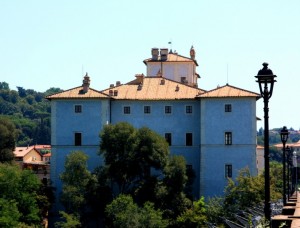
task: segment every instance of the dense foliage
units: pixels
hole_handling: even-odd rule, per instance
[[[235,221],[236,219],[235,215],[242,211],[247,212],[249,208],[258,207],[264,203],[264,175],[263,173],[257,176],[251,176],[248,168],[240,170],[239,174],[236,180],[228,179],[228,184],[225,189],[223,197],[216,197],[209,199],[206,209],[207,209],[207,217],[209,222],[217,224],[223,224],[225,218]],[[277,178],[282,176],[282,164],[275,162],[270,162],[270,191],[271,201],[275,202],[282,198],[282,183],[281,178]]]
[[[6,82],[0,82],[0,116],[5,116],[11,120],[15,124],[17,131],[16,146],[25,146],[35,144],[50,144],[50,114],[51,110],[49,101],[45,99],[46,96],[57,92],[62,91],[58,88],[51,88],[44,92],[37,92],[31,89],[25,89],[21,87],[17,87],[17,91],[15,90],[11,90]]]
[[[37,176],[29,170],[21,170],[18,165],[13,165],[6,163],[0,164],[0,227],[18,227],[23,223],[22,227],[39,227],[42,223],[43,218],[45,217],[50,205],[50,203],[45,186],[43,186]]]
[[[65,164],[65,170],[60,177],[63,182],[63,189],[61,197],[61,201],[65,207],[65,211],[62,215],[62,220],[58,223],[59,225],[76,224],[78,220],[83,227],[92,221],[97,224],[103,224],[103,221],[99,220],[99,216],[105,219],[105,225],[115,227],[126,227],[119,224],[135,224],[139,227],[165,227],[166,225],[176,227],[177,223],[177,218],[187,210],[193,210],[193,205],[191,201],[187,196],[186,191],[192,188],[186,186],[192,184],[192,178],[191,171],[187,172],[185,159],[181,156],[170,156],[167,142],[164,138],[147,128],[136,129],[127,123],[118,123],[117,125],[106,125],[101,133],[101,152],[105,160],[104,165],[97,168],[91,174],[87,168],[87,156],[82,152],[73,152],[67,156]],[[184,217],[179,221],[184,225],[186,217]],[[128,203],[127,207],[123,207],[124,201]],[[118,212],[119,206],[123,211]],[[197,206],[197,215],[200,210]],[[204,213],[199,217],[205,216]]]
[[[15,131],[16,133],[15,127],[9,119],[5,118],[0,116],[0,163],[13,161],[14,157],[14,156],[13,152],[15,148],[15,136],[16,138]]]

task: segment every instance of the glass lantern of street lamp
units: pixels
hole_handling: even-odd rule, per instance
[[[289,133],[287,128],[288,127],[284,126],[281,131],[280,134],[282,143],[284,144],[282,145],[285,145],[287,141]]]
[[[272,95],[274,84],[276,81],[275,79],[277,76],[273,74],[272,70],[268,68],[268,63],[265,62],[261,65],[263,65],[263,68],[258,72],[257,76],[255,76],[257,79],[256,83],[257,82],[259,83],[260,93],[262,97],[269,99]]]

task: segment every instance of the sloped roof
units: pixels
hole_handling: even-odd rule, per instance
[[[157,60],[153,60],[152,58],[145,59],[143,62],[147,65],[148,62],[161,62],[159,61],[168,62],[194,62],[198,67],[197,61],[192,59],[193,58],[184,57],[186,56],[179,55],[175,53],[168,53],[167,58],[166,60],[161,60],[161,55],[160,57],[159,55]]]
[[[35,149],[34,146],[30,146],[28,147],[16,147],[14,151],[13,152],[16,158],[17,157],[23,157],[28,153],[33,150],[34,150],[38,153],[39,153],[38,150]]]
[[[219,87],[218,87],[215,89],[208,91],[207,92],[200,95],[199,96],[199,97],[204,98],[211,98],[230,97],[256,97],[257,99],[260,98],[260,94],[249,91],[239,88],[226,84],[225,86]]]
[[[109,94],[109,91],[117,91],[117,96],[111,96],[115,99],[146,100],[165,100],[188,99],[194,99],[200,94],[205,92],[204,90],[186,85],[172,80],[161,77],[140,77],[126,84],[110,88],[102,91],[104,93]]]
[[[89,88],[87,92],[85,94],[83,91],[83,86],[79,86],[68,90],[51,95],[45,98],[50,100],[53,99],[78,99],[95,98],[107,98],[109,97],[105,94],[99,91]]]

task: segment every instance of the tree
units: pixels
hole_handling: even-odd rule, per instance
[[[128,195],[123,195],[121,194],[106,207],[106,222],[107,227],[121,228],[134,227],[139,228],[145,227],[162,228],[167,226],[167,222],[162,218],[162,212],[159,210],[155,210],[153,204],[148,202],[144,204],[144,206],[140,208],[137,204],[134,203],[132,197]]]
[[[57,222],[55,223],[55,227],[62,228],[80,228],[81,226],[81,224],[78,217],[77,216],[73,214],[69,214],[63,211],[60,211],[60,214],[63,219],[63,221]]]
[[[164,138],[147,128],[136,129],[132,126],[130,124],[121,122],[115,125],[106,125],[101,133],[100,154],[103,154],[108,177],[112,182],[117,184],[118,186],[119,193],[128,193],[134,190],[139,183],[143,182],[149,178],[150,179],[151,173],[151,169],[162,170],[166,164],[168,159],[169,151],[168,145]]]
[[[154,203],[155,207],[163,210],[164,219],[165,218],[175,221],[176,217],[192,206],[191,201],[186,197],[185,192],[188,181],[188,177],[186,171],[186,164],[185,159],[181,156],[169,156],[169,148],[168,144],[164,138],[148,128],[144,127],[137,129],[133,128],[129,123],[119,123],[115,125],[106,125],[100,135],[101,136],[100,153],[104,156],[105,164],[102,170],[102,178],[111,181],[110,186],[118,185],[118,190],[113,193],[122,194],[130,194],[138,205],[142,205],[149,200]],[[191,180],[188,184],[192,184]]]
[[[11,162],[14,158],[13,152],[15,148],[15,127],[12,122],[8,119],[6,118],[0,117],[0,162]]]
[[[205,204],[204,199],[204,197],[202,197],[197,201],[193,202],[193,206],[192,208],[185,211],[178,217],[177,216],[177,221],[176,226],[184,228],[185,226],[186,228],[193,227],[204,227],[207,221]]]
[[[7,90],[9,90],[9,84],[5,82],[0,82],[0,89]]]
[[[80,151],[76,151],[71,153],[66,157],[65,166],[65,170],[60,177],[63,183],[62,194],[60,199],[66,210],[67,214],[72,214],[79,217],[81,222],[84,223],[85,216],[85,212],[88,207],[86,197],[88,190],[88,185],[92,178],[92,174],[88,171],[87,166],[87,162],[88,156],[84,153]]]
[[[12,224],[10,227],[17,227],[12,225],[16,223],[23,223],[27,225],[40,225],[41,221],[42,221],[44,208],[39,206],[38,201],[43,197],[43,193],[41,191],[41,183],[37,176],[29,170],[21,170],[19,166],[5,163],[6,164],[0,164],[0,193],[1,191],[0,200],[0,226],[3,227],[1,222],[7,224]],[[12,221],[12,215],[13,217],[15,221]]]
[[[184,157],[180,156],[173,156],[169,158],[168,163],[163,171],[164,176],[162,182],[158,186],[156,190],[157,197],[156,204],[160,208],[164,211],[164,216],[174,221],[175,221],[178,216],[188,209],[192,207],[192,203],[186,196],[184,192],[186,184],[188,180],[186,173],[186,163]]]
[[[225,217],[229,219],[235,220],[233,215],[240,210],[244,210],[253,206],[256,206],[264,203],[264,173],[257,176],[251,176],[248,168],[243,168],[245,169],[240,170],[239,174],[235,181],[231,179],[228,179],[228,184],[225,188],[224,192],[224,197],[215,197],[208,200],[207,207],[207,217],[209,222],[219,224],[222,222],[220,218]],[[282,198],[282,181],[280,177],[278,180],[278,176],[282,177],[282,165],[277,162],[270,162],[270,186],[271,198],[272,202],[275,202]]]
[[[21,216],[21,215],[18,210],[17,203],[15,200],[9,200],[2,198],[0,198],[0,227],[6,228],[17,227],[19,219]]]

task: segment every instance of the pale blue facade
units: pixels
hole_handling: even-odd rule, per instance
[[[200,136],[200,103],[198,98],[193,100],[180,100],[158,101],[144,101],[118,100],[112,101],[111,108],[112,115],[111,122],[113,124],[120,122],[128,122],[137,128],[144,127],[148,127],[164,137],[166,133],[171,133],[172,141],[170,148],[171,154],[184,156],[189,166],[191,164],[196,174],[200,172],[199,166]],[[195,195],[199,196],[199,177],[197,174],[195,181],[194,191]],[[192,146],[186,146],[186,133],[192,133]],[[151,113],[147,114],[144,113],[144,106],[151,106]],[[124,106],[130,107],[131,113],[129,114],[124,114],[123,111]],[[165,106],[171,106],[172,113],[168,114],[165,113]],[[186,113],[186,106],[192,106],[192,113]]]
[[[104,124],[106,124],[109,118],[109,99],[60,99],[60,100],[51,100],[51,144],[52,148],[51,167],[51,173],[50,175],[53,187],[56,187],[56,198],[58,198],[62,187],[62,184],[59,177],[64,170],[65,157],[73,151],[84,151],[89,156],[88,163],[88,167],[92,170],[96,167],[102,164],[102,158],[98,155],[99,151],[99,134]],[[78,132],[82,135],[80,146],[75,146],[74,134]],[[76,114],[74,110],[76,105],[81,106],[81,112]]]
[[[201,180],[200,187],[200,193],[207,197],[222,195],[224,191],[224,187],[227,183],[227,178],[225,172],[225,165],[232,165],[232,178],[235,179],[237,177],[239,170],[248,167],[253,175],[257,175],[256,162],[256,98],[207,98],[201,100],[201,128],[201,151],[200,176]],[[225,145],[225,132],[232,132],[232,145]],[[231,112],[225,112],[225,105],[230,103],[232,108]]]
[[[171,154],[181,155],[185,157],[187,164],[194,169],[196,176],[193,190],[196,198],[202,196],[206,198],[223,195],[224,188],[227,184],[227,177],[234,179],[242,168],[248,167],[252,175],[257,175],[256,162],[256,101],[260,95],[227,85],[210,91],[197,89],[195,68],[198,64],[195,60],[169,53],[170,57],[168,64],[177,64],[175,60],[179,58],[180,62],[177,67],[173,67],[175,73],[174,79],[163,79],[162,75],[155,77],[145,77],[139,74],[135,85],[132,81],[127,84],[114,86],[101,92],[93,90],[89,88],[89,76],[84,77],[88,82],[81,87],[85,90],[86,96],[79,93],[75,98],[68,97],[69,92],[62,92],[64,96],[54,95],[47,98],[51,100],[52,108],[51,119],[52,123],[51,132],[52,155],[51,162],[51,178],[53,185],[57,190],[56,195],[58,196],[62,187],[59,178],[64,169],[65,157],[72,151],[80,150],[89,155],[88,165],[90,170],[102,164],[102,158],[98,155],[100,142],[99,134],[105,124],[115,124],[121,122],[127,122],[138,128],[146,126],[163,136],[171,135],[171,143],[170,148]],[[146,92],[155,86],[154,79],[164,83],[158,86],[156,91],[165,89],[164,97],[156,97]],[[157,62],[151,59],[146,61],[148,69],[156,70]],[[80,132],[80,145],[76,146],[75,134]],[[230,95],[222,96],[216,95],[215,91],[225,92]],[[181,65],[190,70],[186,74],[182,74]],[[81,106],[79,113],[74,112],[76,106]],[[166,106],[171,107],[171,113],[166,113]],[[128,98],[126,94],[134,94],[135,98]],[[174,93],[174,97],[170,98],[167,93]],[[144,91],[145,98],[139,98]],[[152,85],[147,87],[146,80],[150,83]],[[126,106],[127,113],[123,113]],[[180,94],[181,90],[187,93]],[[94,93],[88,95],[90,90]],[[147,106],[148,112],[144,113]],[[227,111],[226,107],[231,107]]]

